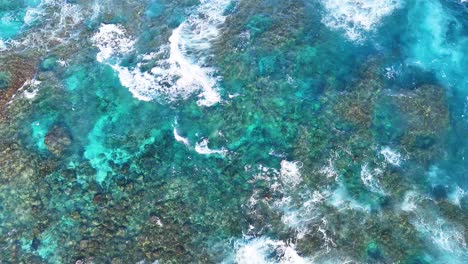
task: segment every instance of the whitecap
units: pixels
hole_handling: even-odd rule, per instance
[[[61,66],[64,67],[68,66],[68,62],[64,60],[60,59],[56,61],[58,62],[57,63]]]
[[[133,49],[133,45],[135,44],[135,41],[127,36],[125,29],[121,25],[115,24],[102,24],[97,33],[90,39],[94,42],[92,43],[100,50],[96,57],[97,61],[101,63],[109,59],[114,56],[123,55],[130,53]]]
[[[160,87],[154,76],[146,72],[141,72],[139,68],[130,69],[116,65],[111,66],[118,74],[119,79],[121,84],[125,87],[127,87],[134,97],[142,101],[151,101],[158,95],[157,90],[153,89],[155,87]]]
[[[460,207],[461,205],[460,203],[463,198],[467,195],[467,192],[465,190],[458,186],[455,186],[454,190],[453,191],[449,193],[448,197],[450,202],[455,205]]]
[[[410,191],[405,194],[404,202],[400,205],[402,210],[410,213],[410,221],[422,238],[432,245],[431,251],[437,252],[437,260],[441,263],[466,263],[461,261],[467,257],[466,251],[467,245],[464,234],[465,231],[463,226],[443,218],[439,214],[437,208],[433,207],[435,203],[424,203],[424,206],[417,206],[423,202],[423,201],[430,202],[430,198],[415,191]]]
[[[354,41],[358,41],[361,40],[364,33],[372,31],[378,25],[382,19],[390,14],[401,5],[400,0],[381,0],[377,1],[373,0],[322,0],[322,3],[327,12],[322,19],[322,23],[331,28],[344,31],[347,38]]]
[[[283,213],[281,219],[284,224],[295,231],[297,240],[301,238],[313,231],[309,228],[313,225],[317,227],[322,237],[322,247],[329,251],[330,248],[335,246],[334,241],[327,235],[326,230],[328,230],[327,221],[320,212],[320,205],[323,205],[330,196],[328,191],[321,192],[316,190],[311,195],[308,191],[303,195],[304,199],[301,203],[295,204],[291,196],[286,195],[280,200],[273,202],[274,208],[275,208]]]
[[[29,7],[31,8],[27,8],[23,20],[25,24],[30,26],[31,25],[38,20],[43,16],[44,16],[44,9],[35,7]]]
[[[23,96],[27,99],[33,99],[38,94],[39,90],[39,86],[41,83],[42,82],[35,79],[32,80],[28,81],[20,88],[21,90],[25,88],[28,88],[24,91]]]
[[[224,149],[214,150],[209,148],[208,146],[209,140],[205,138],[201,142],[197,142],[195,145],[195,151],[200,154],[205,155],[217,154],[221,155],[225,155],[227,152],[227,150],[223,148]]]
[[[0,51],[4,51],[8,49],[6,44],[1,38],[0,40]]]
[[[410,191],[405,194],[404,200],[401,205],[400,207],[403,211],[410,212],[415,211],[417,207],[417,204],[421,199],[420,195],[414,191]]]
[[[335,189],[332,193],[329,199],[327,199],[327,203],[328,203],[333,206],[339,210],[343,210],[352,209],[362,211],[369,213],[371,210],[370,205],[365,205],[360,203],[350,196],[344,184],[340,183],[338,188]]]
[[[156,60],[156,66],[149,71],[143,71],[140,64],[130,69],[116,65],[112,66],[118,73],[122,85],[128,88],[135,98],[144,101],[150,101],[163,96],[166,100],[173,101],[180,99],[186,99],[193,94],[198,93],[198,105],[207,107],[215,105],[221,101],[218,84],[220,78],[216,73],[215,68],[205,66],[211,55],[211,45],[218,37],[220,33],[219,28],[224,22],[226,17],[224,13],[225,7],[232,2],[228,0],[202,0],[196,10],[171,33],[168,46],[162,46],[158,53],[146,54],[141,57],[144,61]],[[165,54],[169,56],[164,58]]]
[[[455,225],[439,217],[433,217],[426,214],[420,216],[412,223],[418,231],[423,234],[440,249],[444,251],[449,252],[453,254],[458,254],[462,253],[467,246],[464,236],[464,230],[459,228]]]
[[[24,82],[24,83],[18,90],[18,91],[22,91],[24,90],[25,91],[21,94],[23,98],[25,98],[29,100],[32,99],[38,94],[41,82],[35,79],[31,79]],[[17,94],[14,94],[11,99],[7,104],[8,105],[12,103],[15,99]]]
[[[59,25],[68,25],[66,24],[73,26],[77,25],[83,21],[84,19],[83,13],[81,8],[79,5],[75,4],[64,3],[60,3],[61,9],[60,7],[60,12],[58,17],[59,21],[58,20]]]
[[[284,183],[288,186],[292,187],[296,186],[302,182],[302,176],[301,178],[300,168],[302,168],[302,164],[300,162],[296,161],[292,161],[282,160],[280,166],[281,164],[280,175],[283,183]]]
[[[319,173],[323,174],[328,178],[334,178],[337,182],[339,176],[338,172],[334,166],[334,160],[337,156],[336,152],[335,154],[334,152],[331,157],[327,160],[327,164],[322,167],[319,171]]]
[[[201,91],[199,103],[200,105],[209,106],[216,104],[221,100],[216,87],[217,79],[213,75],[213,69],[201,66],[191,61],[185,54],[190,46],[189,41],[183,38],[182,34],[183,30],[188,30],[185,28],[190,26],[183,23],[178,28],[174,30],[172,35],[169,40],[170,44],[170,56],[168,61],[171,66],[168,73],[171,75],[180,77],[176,81],[175,85],[187,91],[186,93],[192,93],[200,88]],[[202,45],[198,45],[200,49],[207,48]],[[153,69],[152,73],[155,73],[155,69]]]
[[[100,2],[102,2],[103,1],[95,0],[92,5],[91,11],[92,10],[90,18],[91,21],[95,21],[99,16],[100,15],[102,10]],[[107,4],[109,4],[108,2]]]
[[[308,190],[301,190],[299,185],[302,181],[300,170],[302,166],[299,161],[292,161],[283,160],[280,165],[280,170],[269,168],[259,164],[256,169],[258,171],[249,182],[253,184],[263,182],[262,186],[268,186],[273,196],[282,197],[278,199],[267,199],[259,196],[259,193],[255,188],[247,206],[252,214],[256,214],[255,207],[258,203],[264,203],[271,209],[281,214],[281,220],[284,225],[294,230],[296,234],[296,238],[300,239],[313,230],[309,228],[313,225],[320,227],[322,231],[327,229],[327,227],[320,212],[319,206],[324,204],[331,194],[327,190],[323,191],[315,190],[312,192]],[[323,247],[327,249],[333,247],[333,241],[327,236],[323,236]],[[250,165],[246,170],[253,169]]]
[[[403,160],[402,155],[388,147],[383,147],[380,152],[381,156],[382,154],[386,162],[394,166],[400,166],[400,165]]]
[[[289,243],[279,240],[275,240],[265,237],[260,237],[254,238],[249,237],[238,240],[234,242],[235,251],[234,262],[240,264],[268,264],[272,263],[287,264],[300,264],[311,263],[311,261],[299,255],[293,243]],[[226,261],[223,263],[231,263],[231,261]]]
[[[8,40],[7,49],[15,49],[19,50],[34,49],[44,52],[48,52],[51,48],[67,42],[71,39],[77,39],[80,34],[80,26],[84,18],[83,10],[79,5],[69,3],[65,0],[42,0],[40,4],[34,7],[28,7],[23,18],[25,25],[29,26],[33,25],[37,21],[41,21],[40,27],[34,27],[27,30],[26,33],[17,38]]]
[[[238,241],[236,247],[237,247],[235,255],[235,262],[239,264],[264,264],[268,263],[268,255],[278,247],[282,244],[274,240],[262,238],[257,238],[250,241]]]
[[[190,146],[190,144],[188,139],[183,137],[179,135],[176,128],[174,126],[173,131],[174,137],[176,141],[180,142],[187,146]]]
[[[377,178],[375,177],[380,175],[384,172],[382,170],[378,168],[374,169],[371,171],[368,164],[364,164],[361,168],[361,172],[360,174],[361,180],[366,187],[371,191],[376,193],[385,194],[385,192],[381,186]]]

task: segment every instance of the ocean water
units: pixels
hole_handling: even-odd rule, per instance
[[[295,263],[468,263],[468,15],[468,2],[459,0],[79,0],[0,0],[0,263],[237,263],[242,264]]]

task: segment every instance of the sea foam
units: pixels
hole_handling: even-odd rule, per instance
[[[380,22],[384,17],[389,15],[401,5],[400,0],[381,0],[377,1],[373,0],[322,0],[322,3],[327,13],[321,21],[330,28],[344,31],[347,38],[353,41],[358,41],[362,39],[364,33],[372,31]]]
[[[227,152],[227,150],[223,148],[224,149],[210,149],[208,146],[209,140],[205,138],[201,142],[197,142],[195,145],[195,151],[200,154],[205,155],[217,154],[221,155],[225,155]]]
[[[246,238],[235,241],[235,253],[234,262],[240,264],[267,264],[271,263],[288,264],[301,264],[310,263],[312,262],[300,256],[296,250],[294,243],[286,243],[280,240],[275,240],[265,237],[259,237],[255,238]]]
[[[451,254],[455,260],[457,256],[461,257],[466,255],[467,244],[464,235],[465,231],[463,227],[458,226],[443,219],[437,216],[430,214],[426,213],[422,213],[412,222],[418,232],[422,234],[430,241],[440,250],[447,253]]]
[[[173,133],[175,140],[182,143],[187,146],[190,146],[189,140],[188,139],[183,137],[179,135],[177,130],[175,126],[173,129]]]
[[[444,7],[443,1],[433,0],[416,0],[412,1],[408,1],[408,23],[404,38],[406,40],[404,53],[405,52],[407,64],[417,66],[428,72],[433,72],[440,82],[447,87],[457,89],[462,95],[466,96],[467,92],[466,88],[468,83],[468,78],[466,74],[468,62],[466,54],[466,50],[468,39],[464,29],[464,23],[457,18],[449,9]]]
[[[127,54],[131,52],[135,43],[135,41],[128,37],[126,33],[124,28],[120,25],[114,24],[102,24],[99,29],[99,30],[91,39],[96,47],[100,50],[99,51],[96,57],[97,61],[101,63],[109,59],[114,56]]]
[[[381,156],[382,154],[386,162],[394,166],[400,166],[403,160],[402,155],[388,147],[383,147],[380,152]]]
[[[224,22],[226,17],[224,13],[225,7],[232,1],[226,0],[202,0],[198,8],[172,32],[168,45],[161,47],[161,51],[142,56],[142,60],[156,60],[156,66],[149,71],[143,71],[140,64],[132,68],[128,68],[117,65],[112,66],[119,74],[122,85],[128,88],[135,98],[148,102],[161,96],[170,101],[187,98],[193,94],[198,93],[198,106],[213,106],[221,101],[218,84],[219,78],[216,74],[216,68],[205,66],[211,56],[211,45],[218,37],[220,33],[219,28]],[[168,53],[168,57],[161,59],[160,55]]]
[[[7,45],[1,38],[0,40],[0,51],[4,51],[8,49]]]
[[[42,82],[35,79],[32,79],[34,80],[26,81],[20,89],[21,90],[25,89],[23,88],[29,88],[24,91],[23,96],[27,99],[33,99],[38,94],[39,90],[39,86],[41,83]]]
[[[258,171],[249,182],[254,185],[268,186],[273,197],[278,197],[274,199],[267,198],[260,196],[260,192],[255,189],[247,205],[251,214],[256,214],[256,206],[260,203],[262,203],[272,210],[280,214],[282,223],[287,227],[295,231],[295,235],[294,239],[302,239],[306,235],[312,232],[319,232],[323,242],[322,247],[327,253],[335,244],[331,237],[328,236],[329,227],[327,225],[327,221],[320,211],[320,207],[324,205],[327,199],[332,194],[327,190],[322,191],[320,190],[309,191],[301,188],[300,184],[303,180],[300,171],[303,164],[299,161],[291,161],[283,160],[280,164],[280,169],[278,170],[259,165],[255,169],[250,166],[246,167],[247,171],[254,169]]]
[[[49,52],[52,48],[68,42],[72,39],[77,39],[82,28],[82,22],[84,19],[84,13],[81,7],[77,4],[72,4],[65,0],[43,0],[37,5],[31,5],[25,10],[25,14],[23,20],[26,27],[32,27],[19,37],[7,41],[5,47],[8,50],[16,49],[23,50],[34,48],[44,52]],[[40,20],[40,27],[33,27],[33,25]]]
[[[370,169],[368,164],[364,164],[361,168],[361,174],[360,172],[361,179],[364,185],[371,191],[376,193],[385,194],[385,192],[380,184],[379,180],[376,177],[382,174],[383,172],[380,168],[376,168],[372,170]]]
[[[280,175],[283,182],[289,186],[294,187],[301,183],[302,179],[300,171],[301,166],[303,165],[301,163],[297,161],[291,162],[292,161],[283,160],[280,165],[281,165]]]

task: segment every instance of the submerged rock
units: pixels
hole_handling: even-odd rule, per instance
[[[378,259],[382,257],[381,249],[377,243],[376,242],[373,242],[369,243],[366,250],[369,257],[373,259]]]
[[[58,64],[57,59],[55,56],[50,56],[42,61],[41,65],[41,69],[45,71],[49,71],[55,69]]]
[[[406,146],[408,151],[416,156],[418,159],[428,161],[439,155],[442,149],[438,146],[443,143],[443,139],[450,125],[450,114],[444,88],[431,85],[424,85],[419,87],[415,90],[396,98],[395,102],[398,113],[405,119],[405,132],[402,138],[402,144]]]
[[[34,164],[29,156],[25,155],[24,151],[21,147],[16,144],[2,144],[0,147],[1,151],[0,152],[2,159],[0,159],[0,171],[1,179],[8,181],[12,179],[21,177],[28,178],[34,174]]]
[[[58,156],[59,156],[70,146],[72,142],[72,138],[69,131],[65,127],[61,126],[55,125],[47,134],[44,140],[45,145],[46,145],[48,150],[54,154]]]
[[[2,60],[3,64],[0,67],[0,120],[4,118],[6,108],[8,103],[14,96],[19,89],[28,81],[33,79],[36,70],[36,66],[34,64],[34,60],[21,56],[14,55],[9,57]]]
[[[431,188],[431,195],[437,200],[442,200],[447,198],[448,197],[447,188],[446,186],[440,185],[436,185]]]
[[[0,90],[2,90],[8,88],[11,78],[11,76],[9,72],[1,71],[0,74]]]

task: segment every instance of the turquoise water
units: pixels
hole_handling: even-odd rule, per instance
[[[143,0],[84,0],[0,1],[0,263],[466,263],[468,256],[467,240],[468,214],[468,136],[468,2],[457,0]]]

